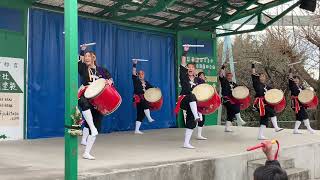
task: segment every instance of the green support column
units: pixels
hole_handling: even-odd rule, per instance
[[[78,78],[77,73],[78,39],[78,23],[77,0],[65,0],[64,3],[65,10],[64,14],[65,30],[65,125],[70,126],[73,124],[73,121],[69,115],[73,114],[77,105],[77,98]],[[65,132],[65,180],[77,180],[77,163],[78,151],[77,136],[72,136],[68,133],[68,129],[66,127]]]
[[[213,49],[213,55],[212,59],[213,57],[214,62],[218,64],[218,50],[217,45],[218,45],[217,41],[218,43],[216,35],[216,31],[215,31],[211,33],[213,45],[212,47],[213,47],[212,51]],[[220,68],[219,65],[216,67],[219,68]]]
[[[177,66],[176,73],[177,77],[176,94],[177,92],[176,96],[178,97],[181,90],[179,79],[179,68],[181,60],[181,57],[183,53],[182,46],[183,45],[182,42],[183,37],[181,33],[178,32],[177,34],[176,43],[177,51],[176,49]],[[177,127],[181,128],[185,127],[184,122],[182,119],[183,115],[181,111],[180,111],[177,116]]]
[[[213,58],[215,62],[219,62],[218,61],[218,47],[217,49],[218,44],[217,37],[218,39],[217,34],[217,30],[214,30],[212,35],[213,37]],[[221,104],[218,110],[217,117],[217,125],[221,125],[222,108],[222,106]],[[221,66],[217,63],[217,76],[219,76],[218,72],[220,67]],[[220,88],[219,94],[221,98],[221,89],[220,84],[218,84],[217,87],[219,86],[220,87],[219,90]]]

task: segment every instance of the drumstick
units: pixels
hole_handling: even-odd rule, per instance
[[[247,151],[250,151],[255,150],[259,148],[261,148],[265,146],[263,143],[259,143],[261,144],[258,144],[254,146],[247,148]],[[272,140],[271,143],[274,144],[278,141],[275,140]]]
[[[132,61],[139,61],[144,62],[148,62],[150,60],[142,59],[132,59]]]
[[[204,45],[189,45],[185,44],[185,45],[182,46],[184,47],[204,47]]]
[[[230,64],[232,62],[224,62]],[[236,61],[232,63],[238,63]],[[223,65],[223,64],[222,63],[222,65]]]
[[[259,61],[251,60],[250,62],[258,64],[262,64],[263,63]]]
[[[92,46],[97,44],[94,42],[91,43],[88,43],[80,45],[80,47],[87,46]]]
[[[303,61],[299,61],[297,62],[296,62],[288,64],[288,66],[290,66],[301,63]]]

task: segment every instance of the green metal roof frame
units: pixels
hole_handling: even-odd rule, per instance
[[[155,30],[163,32],[174,33],[181,30],[196,29],[213,32],[217,29],[225,24],[244,18],[248,18],[244,23],[235,29],[228,29],[223,33],[217,34],[217,36],[231,35],[263,30],[264,29],[282,17],[300,4],[300,0],[270,0],[266,3],[263,3],[263,0],[104,0],[102,4],[102,0],[78,0],[79,10],[79,15],[109,21],[120,24],[147,30]],[[63,11],[63,0],[50,0],[56,4],[48,3],[48,0],[33,0],[33,7],[59,11]],[[263,11],[290,2],[296,2],[279,15],[271,17]],[[243,26],[254,18],[258,19],[255,27],[249,30],[242,30]],[[86,11],[81,9],[81,7],[95,9],[95,11]]]

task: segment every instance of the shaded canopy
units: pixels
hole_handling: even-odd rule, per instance
[[[299,4],[299,2],[295,0],[78,0],[79,15],[86,15],[127,24],[158,29],[175,32],[181,30],[194,29],[198,29],[206,31],[213,31],[223,25],[246,17],[248,22],[256,18],[257,26],[253,31],[265,29],[264,25],[268,26],[280,18],[272,16],[268,16],[264,11],[288,2],[296,2],[295,6],[287,10],[281,17]],[[52,9],[63,10],[64,2],[63,0],[34,0],[33,6],[48,9]],[[232,33],[237,34],[239,30],[239,34],[242,27],[235,29],[228,29]]]

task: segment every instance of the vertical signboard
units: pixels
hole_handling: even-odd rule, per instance
[[[217,85],[217,70],[216,65],[217,61],[216,42],[216,38],[213,38],[211,33],[198,30],[190,30],[188,31],[182,31],[178,32],[177,37],[177,84],[178,82],[177,89],[177,93],[181,92],[181,88],[179,80],[179,68],[183,51],[182,44],[194,44],[203,45],[206,47],[200,48],[190,48],[187,58],[187,63],[192,62],[196,64],[196,72],[204,72],[207,78],[206,80],[208,84],[213,85],[215,88]],[[206,125],[217,125],[217,112],[206,116]],[[177,120],[177,127],[184,127],[184,123],[183,116],[182,112],[179,112]]]
[[[24,59],[5,57],[0,57],[0,139],[23,139],[24,115],[24,91],[23,93],[24,85]]]

